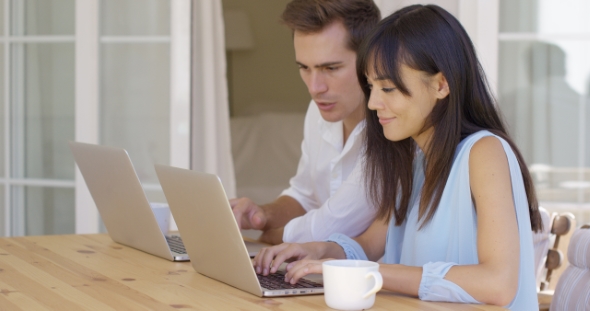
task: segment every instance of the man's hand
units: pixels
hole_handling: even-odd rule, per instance
[[[229,201],[233,212],[237,222],[240,229],[249,229],[264,230],[267,222],[267,216],[264,210],[259,206],[254,203],[251,199],[247,198],[238,198],[236,199],[232,199]]]

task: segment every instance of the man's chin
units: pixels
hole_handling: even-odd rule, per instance
[[[327,111],[321,111],[320,109],[320,113],[323,119],[328,122],[338,122],[342,120],[343,119],[341,114],[337,112],[333,111],[325,112]]]

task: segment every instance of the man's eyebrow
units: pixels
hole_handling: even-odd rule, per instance
[[[340,61],[336,61],[332,62],[328,62],[319,64],[314,66],[314,68],[330,67],[331,66],[340,65],[344,62]],[[297,61],[296,60],[296,64],[303,67],[310,67],[308,66]]]

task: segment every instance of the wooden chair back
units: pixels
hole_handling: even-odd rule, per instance
[[[575,223],[575,217],[570,213],[563,213],[555,215],[553,218],[551,224],[551,233],[554,237],[554,242],[548,251],[545,266],[547,270],[544,281],[541,282],[540,286],[540,290],[549,289],[549,285],[554,271],[562,266],[565,261],[564,252],[558,248],[560,248],[560,240],[570,232]]]

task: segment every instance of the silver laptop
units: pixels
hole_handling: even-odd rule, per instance
[[[158,224],[126,150],[119,148],[74,142],[69,142],[71,150],[109,234],[115,242],[132,247],[150,254],[174,261],[188,261],[189,257],[184,248],[182,241],[178,235],[164,235]]]
[[[193,268],[199,273],[258,296],[280,296],[324,293],[320,280],[302,280],[294,286],[284,282],[284,275],[279,273],[266,277],[256,274],[230,205],[222,185],[218,177],[214,175],[162,165],[155,165],[156,171],[173,215],[184,240],[187,251],[190,255]]]

